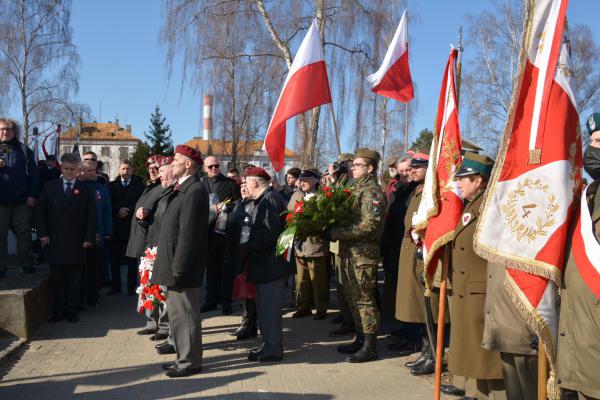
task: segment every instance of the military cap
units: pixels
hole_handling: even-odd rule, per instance
[[[466,152],[476,153],[477,154],[484,149],[482,149],[482,148],[475,143],[466,139],[461,139],[461,144],[462,152],[463,156]]]
[[[186,145],[177,145],[175,151],[176,154],[179,154],[184,156],[195,162],[197,165],[201,166],[203,163],[200,152],[197,150]]]
[[[429,155],[427,154],[418,152],[413,154],[413,158],[411,160],[411,167],[415,167],[424,166],[428,165],[429,161]]]
[[[173,162],[173,157],[171,156],[161,156],[159,162],[159,164],[160,166],[169,165]]]
[[[596,112],[595,111],[588,119],[586,123],[587,128],[590,135],[595,132],[599,130],[600,130],[600,113]]]
[[[146,167],[148,167],[153,164],[159,164],[160,158],[161,156],[157,154],[154,154],[149,157],[146,162]]]
[[[301,170],[300,169],[296,167],[291,167],[293,168],[288,169],[286,173],[286,175],[291,175],[297,179],[299,176],[301,172]]]
[[[271,176],[262,168],[258,167],[251,167],[253,168],[248,168],[245,173],[246,178],[247,177],[259,177],[267,180],[271,180]]]
[[[313,168],[306,168],[308,169],[303,169],[300,173],[299,178],[300,180],[308,178],[314,178],[320,181],[321,177],[321,176],[318,170]]]
[[[343,153],[339,155],[337,159],[337,162],[350,162],[354,159],[354,155],[350,153]]]
[[[474,153],[468,152],[464,154],[461,168],[456,174],[455,172],[454,178],[458,178],[467,176],[472,175],[479,174],[489,178],[491,174],[492,169],[494,165],[494,160],[487,156]]]
[[[396,157],[391,157],[387,159],[386,165],[389,167],[395,167],[398,161],[398,158]]]
[[[371,150],[367,148],[358,148],[355,153],[354,158],[365,158],[373,160],[376,164],[377,163],[381,160],[380,154],[376,151]]]

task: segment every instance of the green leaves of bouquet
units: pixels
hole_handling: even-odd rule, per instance
[[[292,246],[295,238],[303,241],[310,237],[320,237],[326,231],[334,227],[341,226],[349,223],[352,219],[352,212],[353,198],[352,193],[348,186],[339,185],[334,187],[330,186],[325,186],[315,194],[305,196],[305,200],[296,202],[294,209],[286,212],[286,228],[281,234],[277,243],[277,254],[280,255],[284,253],[286,249]]]

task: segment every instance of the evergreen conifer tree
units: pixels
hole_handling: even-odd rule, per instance
[[[136,147],[130,158],[133,165],[134,174],[140,176],[145,181],[149,179],[148,172],[146,168],[146,162],[150,156],[149,147],[145,142],[140,142]]]
[[[167,155],[172,155],[174,150],[171,134],[170,126],[165,123],[166,117],[163,116],[158,105],[157,104],[154,111],[151,115],[150,120],[151,125],[148,133],[145,134],[148,141],[148,145],[150,154]]]

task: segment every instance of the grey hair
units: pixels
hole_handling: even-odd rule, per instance
[[[248,179],[253,179],[257,181],[260,186],[264,188],[265,187],[269,186],[270,181],[266,179],[261,177],[255,176],[249,176],[245,178]]]
[[[5,118],[0,118],[0,122],[10,125],[14,133],[15,137],[15,138],[19,139],[20,137],[21,131],[20,126],[17,122],[16,120]]]

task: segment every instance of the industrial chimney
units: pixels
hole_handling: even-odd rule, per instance
[[[212,113],[213,99],[212,95],[204,95],[203,119],[203,140],[211,140],[213,132],[213,117]]]

